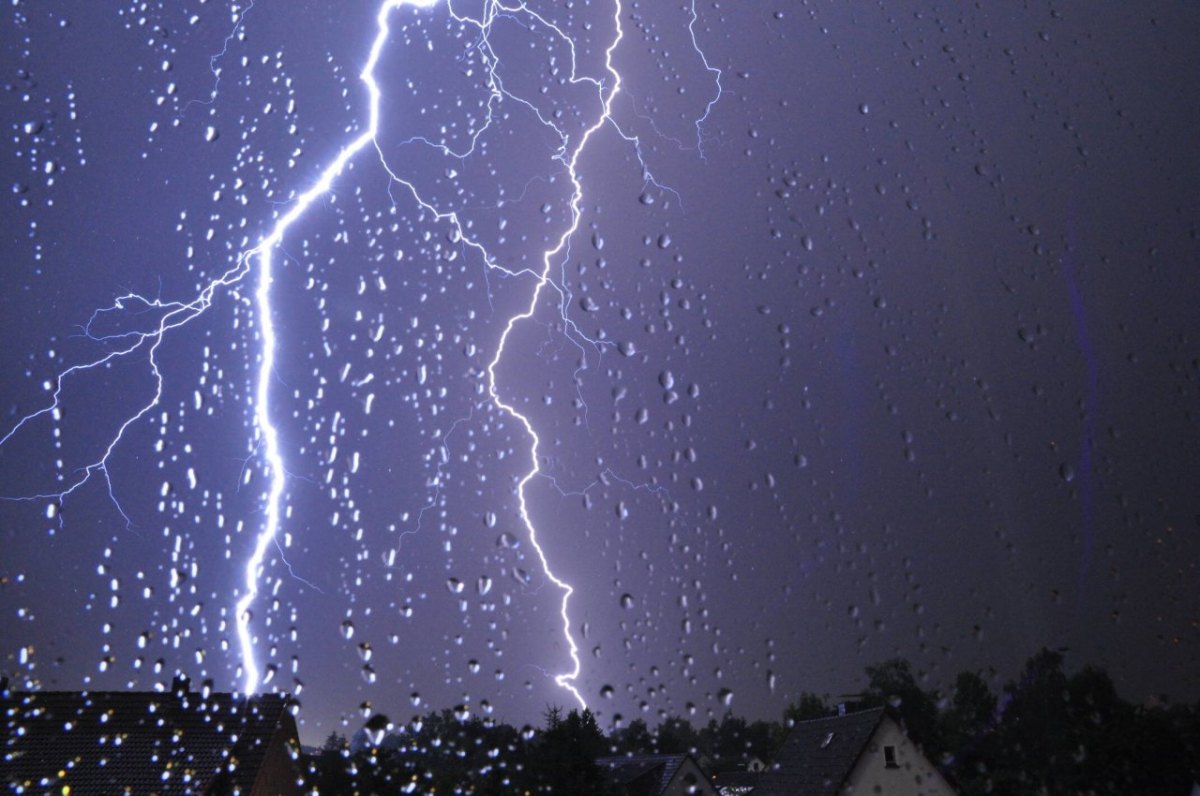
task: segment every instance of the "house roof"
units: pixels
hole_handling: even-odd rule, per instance
[[[849,776],[884,716],[883,707],[839,716],[795,723],[771,767],[761,774],[753,796],[808,796],[837,793]]]
[[[648,791],[656,796],[664,791],[689,755],[683,754],[658,754],[599,758],[596,762],[607,774],[611,781],[618,785],[627,786],[649,782],[654,784]]]
[[[762,773],[742,770],[730,770],[732,771],[719,772],[712,776],[713,785],[719,793],[732,795],[739,794],[750,794],[757,785]]]
[[[189,692],[185,687],[170,693],[136,692],[0,692],[0,782],[35,792],[65,792],[61,786],[69,786],[71,793],[145,793],[174,794],[231,792],[235,787],[249,794],[273,737],[282,727],[292,738],[296,734],[287,696],[277,695],[246,696],[213,692]]]

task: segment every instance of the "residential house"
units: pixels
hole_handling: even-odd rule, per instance
[[[800,722],[793,727],[772,766],[761,774],[752,796],[815,796],[827,794],[887,794],[891,796],[950,796],[955,793],[951,786],[882,707],[840,716]]]
[[[720,796],[749,796],[757,785],[760,777],[761,772],[740,769],[717,772],[713,775],[712,780]]]
[[[682,754],[662,754],[599,758],[597,762],[608,778],[624,796],[717,796],[717,791],[690,755]]]
[[[298,770],[294,762],[300,748],[289,699],[282,695],[253,696],[190,690],[186,680],[177,679],[171,692],[28,692],[0,690],[0,782],[13,792],[71,794],[184,794],[266,796],[299,794]]]
[[[746,796],[751,793],[758,782],[760,774],[767,769],[767,764],[761,759],[757,757],[752,757],[743,765],[717,771],[711,775],[711,779],[718,792],[719,796]]]

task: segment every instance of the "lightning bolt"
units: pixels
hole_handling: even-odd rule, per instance
[[[614,19],[616,34],[605,53],[606,70],[613,77],[611,87],[603,100],[603,112],[591,127],[587,128],[567,162],[569,178],[573,186],[570,202],[571,224],[561,235],[556,245],[543,254],[543,266],[526,309],[509,319],[501,336],[494,356],[488,367],[488,391],[494,404],[520,422],[532,440],[530,448],[530,469],[519,482],[517,490],[520,514],[547,578],[562,591],[560,610],[563,634],[568,646],[573,669],[554,677],[556,684],[570,692],[583,708],[588,706],[574,683],[580,675],[582,666],[571,628],[568,605],[575,588],[553,573],[544,550],[538,541],[537,530],[530,517],[526,497],[526,485],[540,473],[538,453],[541,442],[529,419],[510,404],[505,403],[497,393],[495,370],[503,356],[508,339],[516,325],[532,316],[542,292],[550,281],[549,276],[553,261],[566,247],[578,228],[581,216],[580,205],[583,195],[582,182],[577,169],[579,159],[592,136],[611,119],[613,101],[621,88],[621,75],[612,65],[612,55],[623,37],[621,22],[621,2],[615,2]]]
[[[376,32],[360,77],[368,95],[368,121],[361,133],[341,149],[312,186],[293,199],[290,209],[277,218],[268,235],[238,255],[233,265],[186,302],[163,302],[129,293],[93,315],[85,329],[87,336],[113,346],[105,355],[62,371],[52,382],[51,404],[22,418],[0,441],[1,447],[30,422],[46,415],[56,418],[62,408],[64,383],[72,377],[143,352],[156,385],[152,395],[138,410],[123,421],[98,458],[80,469],[75,479],[59,492],[8,499],[63,501],[99,473],[103,476],[114,505],[125,515],[114,495],[107,463],[128,429],[159,405],[164,390],[157,355],[165,334],[189,323],[210,308],[218,292],[254,277],[254,298],[261,348],[254,394],[255,445],[262,458],[268,483],[264,501],[264,520],[242,571],[243,589],[234,610],[245,694],[258,692],[263,680],[255,657],[252,608],[259,596],[265,558],[280,533],[282,501],[287,478],[278,429],[270,412],[277,344],[271,299],[274,256],[292,225],[305,215],[314,202],[328,194],[349,163],[371,146],[394,185],[403,186],[417,203],[436,220],[453,225],[459,243],[477,252],[487,267],[511,276],[529,276],[535,282],[525,309],[508,318],[487,368],[487,393],[492,405],[518,422],[530,440],[529,467],[516,483],[519,515],[546,576],[562,593],[559,608],[562,635],[571,661],[571,668],[553,679],[585,708],[586,702],[576,685],[582,668],[568,610],[574,587],[554,573],[530,514],[526,492],[529,482],[541,474],[539,463],[540,438],[529,418],[499,396],[496,373],[514,328],[533,316],[547,286],[558,294],[560,312],[569,339],[583,350],[587,344],[601,351],[607,343],[587,338],[568,316],[570,292],[550,277],[555,263],[564,266],[572,238],[579,229],[584,186],[578,163],[592,138],[607,125],[634,146],[646,183],[658,185],[643,158],[638,137],[624,132],[613,118],[613,103],[622,88],[622,78],[612,59],[624,36],[622,0],[613,1],[614,34],[605,51],[604,77],[578,75],[575,41],[560,28],[522,2],[506,4],[501,0],[486,0],[479,20],[455,11],[453,0],[445,0],[452,19],[478,28],[480,50],[488,64],[487,77],[490,94],[485,122],[471,136],[470,146],[462,153],[420,137],[403,143],[425,145],[460,160],[470,155],[483,132],[492,124],[494,104],[509,99],[532,111],[541,124],[556,133],[561,143],[554,157],[565,169],[570,183],[569,222],[552,247],[542,252],[540,268],[510,269],[498,261],[481,242],[469,235],[456,212],[437,208],[388,164],[378,142],[381,90],[374,73],[390,33],[390,14],[403,7],[430,8],[441,0],[384,0],[376,14]],[[533,102],[507,91],[497,71],[500,60],[490,45],[491,26],[498,16],[520,16],[558,37],[571,51],[571,83],[593,86],[600,101],[600,113],[576,138],[545,117]],[[135,302],[158,314],[150,329],[105,337],[91,336],[92,325],[103,313],[124,311]],[[693,0],[688,31],[706,70],[716,76],[717,93],[696,121],[697,149],[701,148],[702,126],[721,94],[720,70],[710,65],[696,39],[697,11]],[[241,23],[252,2],[236,21]]]
[[[716,92],[707,104],[703,114],[695,120],[696,140],[696,147],[702,159],[704,159],[703,138],[703,125],[708,119],[713,109],[719,101],[723,92],[721,81],[723,71],[710,63],[704,50],[699,44],[695,28],[698,21],[698,14],[696,6],[696,0],[692,0],[690,10],[691,16],[688,29],[694,51],[698,54],[706,71],[713,76]]]
[[[291,210],[279,219],[270,234],[241,256],[241,263],[247,266],[251,260],[256,260],[258,281],[255,291],[262,345],[262,355],[258,372],[255,406],[255,422],[260,434],[269,478],[265,521],[244,569],[245,592],[237,602],[235,613],[237,631],[244,669],[244,693],[256,693],[260,682],[260,672],[255,659],[253,640],[250,632],[251,608],[258,596],[261,571],[267,550],[278,537],[282,496],[285,485],[285,468],[279,445],[279,433],[270,416],[270,389],[277,347],[270,298],[273,250],[279,245],[290,226],[305,213],[313,202],[330,191],[335,180],[354,157],[368,145],[375,144],[379,122],[379,106],[382,93],[374,76],[374,70],[390,32],[388,21],[392,11],[405,5],[425,8],[434,5],[437,0],[390,0],[382,4],[377,15],[377,31],[360,77],[368,91],[369,111],[367,128],[339,153],[311,187],[297,198]]]
[[[436,218],[452,223],[460,241],[477,250],[488,266],[511,276],[526,274],[535,277],[535,284],[525,310],[509,318],[488,367],[488,393],[493,405],[519,422],[530,439],[530,469],[518,480],[517,493],[520,517],[546,576],[562,593],[559,609],[562,633],[571,662],[570,671],[554,676],[555,683],[565,689],[585,708],[588,704],[575,684],[583,668],[572,631],[568,605],[575,588],[554,573],[529,513],[525,487],[541,473],[538,458],[540,439],[528,417],[500,397],[496,384],[496,369],[503,358],[509,337],[518,324],[532,317],[545,288],[550,285],[559,292],[561,313],[568,329],[589,343],[597,344],[581,333],[565,313],[570,301],[566,293],[550,279],[551,270],[558,256],[566,251],[570,240],[579,228],[583,191],[577,164],[591,138],[612,119],[612,104],[621,87],[621,76],[613,65],[613,54],[624,36],[621,22],[622,4],[617,0],[614,4],[615,35],[605,52],[605,69],[611,80],[607,88],[604,80],[578,75],[575,42],[558,27],[521,3],[509,6],[499,2],[489,2],[482,20],[477,21],[454,13],[451,3],[451,14],[457,21],[475,23],[480,29],[482,47],[491,59],[489,79],[493,100],[499,97],[511,99],[531,109],[543,125],[555,131],[563,145],[555,156],[565,167],[572,187],[570,201],[570,224],[560,235],[555,245],[542,254],[540,271],[525,269],[515,272],[502,265],[476,240],[467,235],[456,213],[440,210],[421,197],[415,186],[388,167],[381,150],[378,154],[393,181],[405,187],[416,201]],[[571,148],[569,135],[543,116],[533,104],[504,90],[496,71],[498,60],[490,49],[489,36],[491,23],[497,13],[522,14],[551,31],[570,47],[572,68],[570,82],[591,84],[601,94],[602,111]],[[446,146],[419,139],[445,154],[461,159],[471,153],[480,134],[491,122],[491,100],[487,122],[472,136],[470,149],[462,153],[453,152]],[[370,62],[363,78],[372,88],[372,97],[377,96]],[[636,138],[620,133],[628,140],[636,142]]]

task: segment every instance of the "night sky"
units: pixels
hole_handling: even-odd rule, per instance
[[[267,522],[272,473],[264,416],[285,464],[277,543],[268,547],[249,618],[263,689],[298,692],[307,743],[361,723],[364,710],[401,718],[459,704],[517,725],[576,704],[554,678],[572,670],[555,578],[572,585],[570,637],[579,645],[577,686],[603,724],[689,714],[697,724],[730,711],[774,719],[803,690],[836,696],[864,686],[863,667],[898,654],[944,689],[961,669],[979,670],[998,688],[1040,647],[1067,648],[1067,666],[1105,666],[1126,698],[1200,699],[1200,6],[1178,3],[534,2],[499,13],[488,0],[418,9],[403,3],[383,17],[389,26],[374,72],[381,92],[376,139],[361,149],[271,249],[270,328],[256,299],[262,258],[244,258],[369,126],[369,95],[362,80],[381,6],[367,0],[14,1],[3,11],[5,178],[0,244],[0,669],[22,688],[139,688],[167,685],[177,671],[227,691],[245,684],[235,603],[245,593],[244,566]],[[538,472],[523,488],[550,574],[522,520],[518,487],[531,468],[531,437],[511,406],[539,436]],[[260,407],[259,367],[274,336],[267,402]],[[572,164],[583,194],[572,217]]]

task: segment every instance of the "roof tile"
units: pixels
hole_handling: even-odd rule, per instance
[[[236,787],[248,793],[272,739],[279,728],[291,722],[288,697],[281,695],[244,696],[225,693],[190,693],[185,690],[174,693],[122,692],[5,692],[0,695],[0,782],[40,792],[69,785],[73,793],[140,793],[177,794],[202,793],[223,773],[221,789]]]

